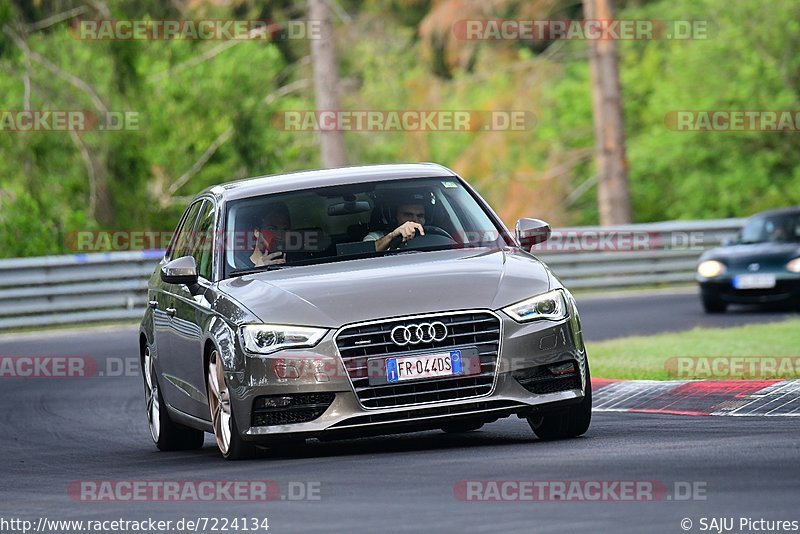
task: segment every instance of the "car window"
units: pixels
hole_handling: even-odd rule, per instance
[[[212,275],[212,264],[214,240],[214,223],[215,219],[214,204],[210,201],[206,200],[203,204],[198,216],[198,222],[195,229],[192,249],[190,254],[195,258],[199,276],[211,281]]]
[[[190,254],[192,242],[192,234],[202,202],[203,201],[196,201],[188,207],[181,224],[178,228],[167,253],[168,259],[173,259],[185,256]]]
[[[748,221],[743,228],[740,239],[742,243],[783,242],[795,242],[800,241],[800,214],[784,214],[782,215],[764,216],[756,217]]]
[[[424,217],[421,223],[427,235],[413,238],[406,245],[416,251],[483,246],[496,247],[510,244],[490,215],[457,177],[387,181],[337,186],[254,197],[228,202],[225,218],[225,272],[227,277],[232,271],[257,267],[253,260],[269,253],[280,252],[286,266],[361,258],[386,253],[388,249],[377,251],[375,236],[383,236],[400,226],[401,210]],[[400,246],[390,249],[399,253]]]

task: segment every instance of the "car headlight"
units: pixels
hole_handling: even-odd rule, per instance
[[[559,289],[535,296],[514,304],[503,309],[503,311],[519,322],[527,322],[540,319],[557,320],[563,319],[567,317],[568,313],[563,291]]]
[[[722,275],[728,269],[723,263],[716,260],[708,260],[701,262],[698,266],[697,271],[700,276],[707,278],[713,278]]]
[[[245,349],[251,353],[266,355],[287,348],[312,347],[320,341],[327,331],[327,329],[306,327],[268,324],[254,324],[241,327],[240,331]]]
[[[800,273],[800,257],[798,257],[788,262],[786,266],[786,269],[791,272],[796,273]]]

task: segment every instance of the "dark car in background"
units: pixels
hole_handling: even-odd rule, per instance
[[[717,248],[705,252],[699,260],[696,278],[700,287],[702,303],[707,313],[720,313],[725,311],[730,304],[783,304],[791,306],[800,306],[800,207],[762,212],[748,219],[735,240]]]
[[[212,187],[199,194],[190,204],[165,255],[149,282],[149,307],[141,323],[139,342],[151,436],[160,450],[201,448],[205,431],[213,433],[224,458],[235,459],[251,455],[256,447],[323,439],[433,429],[455,432],[474,430],[501,417],[520,416],[543,440],[581,436],[590,425],[592,401],[589,368],[575,301],[546,265],[529,253],[530,247],[549,238],[550,226],[536,219],[520,219],[513,236],[481,197],[455,172],[433,163],[342,168],[258,178]],[[380,236],[388,237],[401,215],[420,221],[421,230],[404,241],[393,240],[381,251]],[[257,256],[270,258],[270,264],[247,265]]]

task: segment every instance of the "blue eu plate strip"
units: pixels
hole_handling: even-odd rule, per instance
[[[388,358],[386,361],[386,367],[387,379],[390,383],[399,381],[399,378],[397,360],[396,358]]]
[[[457,350],[450,352],[451,362],[453,372],[454,376],[462,373],[462,368],[461,351]]]

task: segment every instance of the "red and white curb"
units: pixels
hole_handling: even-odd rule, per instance
[[[657,381],[641,380],[618,381],[593,378],[593,410],[600,412],[631,412],[702,416],[800,416],[800,380],[732,380],[716,381],[694,380]]]

